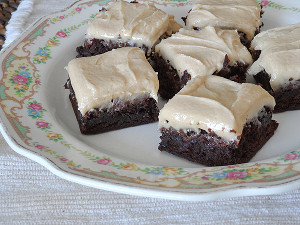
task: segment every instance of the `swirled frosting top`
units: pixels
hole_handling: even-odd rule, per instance
[[[206,26],[212,26],[221,28],[226,29],[236,29],[246,34],[249,40],[253,39],[256,29],[262,24],[260,20],[261,6],[254,0],[194,0],[192,9],[189,13],[186,20],[186,25],[189,29],[198,28],[202,28]]]
[[[247,83],[240,84],[221,77],[212,75],[213,76],[198,77],[189,82],[177,95],[168,102],[160,112],[159,119],[159,128],[163,127],[168,128],[172,127],[178,130],[183,129],[184,131],[191,130],[197,133],[201,129],[208,132],[211,130],[221,137],[229,141],[238,141],[241,135],[246,122],[256,117],[263,107],[267,106],[273,109],[275,105],[274,98],[266,91],[258,85]]]
[[[256,62],[248,69],[248,74],[253,75],[258,73],[264,69],[270,76],[270,84],[273,90],[276,90],[281,87],[289,84],[290,80],[300,80],[300,69],[299,65],[300,59],[300,23],[297,24],[291,25],[268,30],[263,32],[254,38],[251,45],[251,48],[257,50],[261,50],[260,56]]]
[[[262,50],[270,48],[268,47],[273,47],[277,45],[280,45],[284,43],[291,43],[296,42],[300,40],[300,23],[289,25],[287,26],[279,27],[267,30],[262,32],[255,36],[251,43],[251,49],[258,50]]]
[[[177,32],[181,26],[174,20],[174,16],[170,16],[161,10],[157,8],[152,4],[147,3],[143,4],[137,3],[131,3],[124,1],[118,1],[109,5],[106,10],[104,9],[100,11],[90,23],[87,28],[86,37],[88,39],[97,38],[95,39],[114,40],[122,39],[124,41],[135,43],[141,46],[144,45],[151,49],[154,44],[159,41],[159,38],[166,33],[170,36],[173,32]]]
[[[193,77],[211,75],[216,71],[220,71],[223,67],[224,60],[226,55],[230,61],[229,64],[233,66],[236,62],[240,62],[251,65],[253,61],[251,55],[245,46],[241,44],[238,33],[233,30],[222,30],[218,28],[210,27],[206,27],[203,29],[198,31],[194,30],[190,30],[180,29],[178,33],[174,34],[170,37],[161,41],[156,47],[155,51],[166,60],[168,60],[172,67],[177,70],[179,76],[182,76],[185,70]]]
[[[110,103],[115,99],[123,99],[127,100],[142,95],[148,95],[157,100],[157,93],[159,85],[157,75],[147,60],[144,53],[141,49],[133,47],[126,47],[113,50],[100,55],[74,59],[69,62],[67,68],[73,89],[77,99],[79,109],[83,116],[84,114],[90,110]]]

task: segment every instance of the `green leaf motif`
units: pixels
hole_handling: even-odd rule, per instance
[[[100,3],[98,4],[104,5],[110,1],[111,0],[103,0],[98,2]]]
[[[273,180],[280,179],[290,176],[294,176],[292,175],[298,174],[299,176],[299,172],[291,171],[286,173],[285,173],[278,176],[267,177],[263,180]]]
[[[38,36],[42,35],[44,31],[43,32],[43,28],[46,26],[44,25],[42,25],[44,26],[39,29],[32,35],[27,39],[30,40]]]
[[[10,66],[10,63],[17,57],[15,55],[11,54],[7,60],[5,66],[8,67]]]
[[[264,7],[269,7],[279,10],[289,10],[295,12],[300,12],[300,8],[294,7],[286,7],[280,4],[278,4],[272,1],[269,1],[268,4],[264,5]]]
[[[0,96],[1,100],[3,100],[7,99],[7,97],[4,91],[5,91],[6,87],[3,85],[1,86],[0,87]]]
[[[20,124],[19,122],[14,119],[13,120],[13,121],[18,129],[21,133],[25,139],[28,139],[28,137],[26,137],[25,133],[29,130],[21,125]]]

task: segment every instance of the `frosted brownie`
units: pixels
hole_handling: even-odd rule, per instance
[[[233,30],[222,30],[218,28],[210,27],[206,27],[201,30],[190,30],[180,29],[178,33],[174,34],[170,37],[163,40],[155,47],[155,53],[153,56],[153,64],[154,70],[158,72],[158,74],[160,85],[159,92],[162,97],[168,99],[173,97],[187,82],[195,77],[215,74],[238,82],[245,82],[246,78],[246,71],[249,65],[251,65],[253,61],[251,55],[245,46],[241,44],[238,33]]]
[[[103,53],[116,48],[132,46],[139,47],[144,50],[147,56],[151,54],[153,46],[159,42],[163,37],[170,36],[173,32],[177,32],[181,26],[174,20],[174,17],[167,14],[161,10],[156,8],[153,4],[148,3],[142,4],[135,2],[118,1],[112,3],[106,8],[102,9],[89,24],[86,32],[84,46],[77,47],[78,57],[90,56]]]
[[[124,48],[116,49],[100,55],[74,59],[69,62],[67,68],[69,79],[65,85],[70,91],[69,97],[81,131],[84,134],[92,134],[154,122],[158,120],[157,96],[158,86],[159,85],[157,76],[147,60],[144,53],[141,49],[133,47],[128,47]]]
[[[249,47],[251,41],[255,35],[255,34],[259,33],[262,23],[260,19],[262,13],[260,4],[254,0],[194,0],[192,8],[188,15],[185,19],[186,26],[190,29],[201,29],[207,26],[218,27],[224,29],[237,29],[241,37],[241,41],[245,46]]]
[[[300,59],[300,23],[296,24],[283,27],[277,28],[262,32],[255,37],[251,44],[251,49],[257,60],[249,69],[248,74],[254,76],[255,80],[275,98],[276,104],[274,112],[283,112],[289,110],[293,110],[300,109],[300,69],[299,65]]]
[[[194,79],[190,82],[173,98],[168,102],[160,112],[159,119],[159,128],[161,132],[161,141],[159,145],[159,150],[167,152],[194,162],[209,166],[217,166],[242,163],[248,162],[257,152],[272,136],[278,125],[276,121],[272,120],[272,111],[275,104],[274,98],[266,91],[257,85],[246,83],[240,84],[221,77],[213,76],[199,77]]]

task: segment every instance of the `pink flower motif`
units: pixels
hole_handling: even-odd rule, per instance
[[[113,161],[109,159],[99,159],[97,162],[98,164],[107,165],[111,162]]]
[[[41,105],[37,104],[30,104],[28,107],[39,111],[43,109],[43,107]]]
[[[82,8],[78,7],[74,10],[76,10],[78,12],[82,10]]]
[[[228,168],[235,168],[235,166],[233,165],[229,165]]]
[[[184,4],[182,3],[180,3],[179,6],[184,6]]]
[[[234,171],[233,172],[229,172],[226,174],[226,178],[229,179],[240,179],[246,177],[248,174],[246,172]]]
[[[210,180],[206,177],[204,176],[200,178],[203,180]]]
[[[262,0],[260,4],[261,6],[265,6],[269,4],[269,1],[265,0]]]
[[[35,80],[36,85],[37,84],[40,84],[41,83],[40,80]]]
[[[46,127],[50,124],[46,122],[38,121],[40,122],[36,122],[36,125],[40,127]]]
[[[18,68],[23,69],[27,68],[24,66],[19,66]]]
[[[283,157],[287,160],[294,160],[298,158],[298,154],[296,153],[290,153],[284,156],[286,157]]]
[[[60,158],[60,160],[64,162],[68,161],[68,159],[64,158]]]
[[[14,82],[18,84],[24,84],[29,83],[28,78],[18,75],[15,75],[13,79]]]
[[[45,146],[39,145],[34,146],[39,149],[40,149],[40,150],[45,148]]]
[[[60,31],[55,34],[63,38],[67,37],[67,34],[65,32],[61,31]]]
[[[58,17],[62,20],[63,18],[64,20],[64,16],[63,16]]]

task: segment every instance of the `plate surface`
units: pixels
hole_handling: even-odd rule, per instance
[[[300,188],[300,119],[300,111],[286,112],[273,116],[280,124],[275,134],[250,162],[245,164],[219,167],[203,167],[178,158],[158,150],[159,136],[157,129],[157,123],[91,136],[85,136],[80,134],[77,122],[68,99],[68,91],[64,90],[63,86],[67,78],[67,73],[64,68],[70,60],[76,56],[75,48],[83,43],[84,35],[88,21],[104,6],[111,1],[92,1],[84,0],[77,2],[67,9],[52,15],[42,18],[25,31],[19,38],[3,51],[0,57],[1,66],[0,77],[0,109],[1,125],[0,130],[11,147],[19,153],[38,162],[57,175],[65,179],[86,185],[107,190],[136,195],[192,201],[217,199],[227,197],[250,195],[270,194]],[[300,2],[292,1],[288,3],[279,1],[261,1],[265,12],[263,16],[264,25],[263,30],[300,21]],[[174,14],[178,22],[191,9],[191,1],[179,0],[159,0],[153,2],[167,13]],[[165,103],[160,100],[160,106]]]

